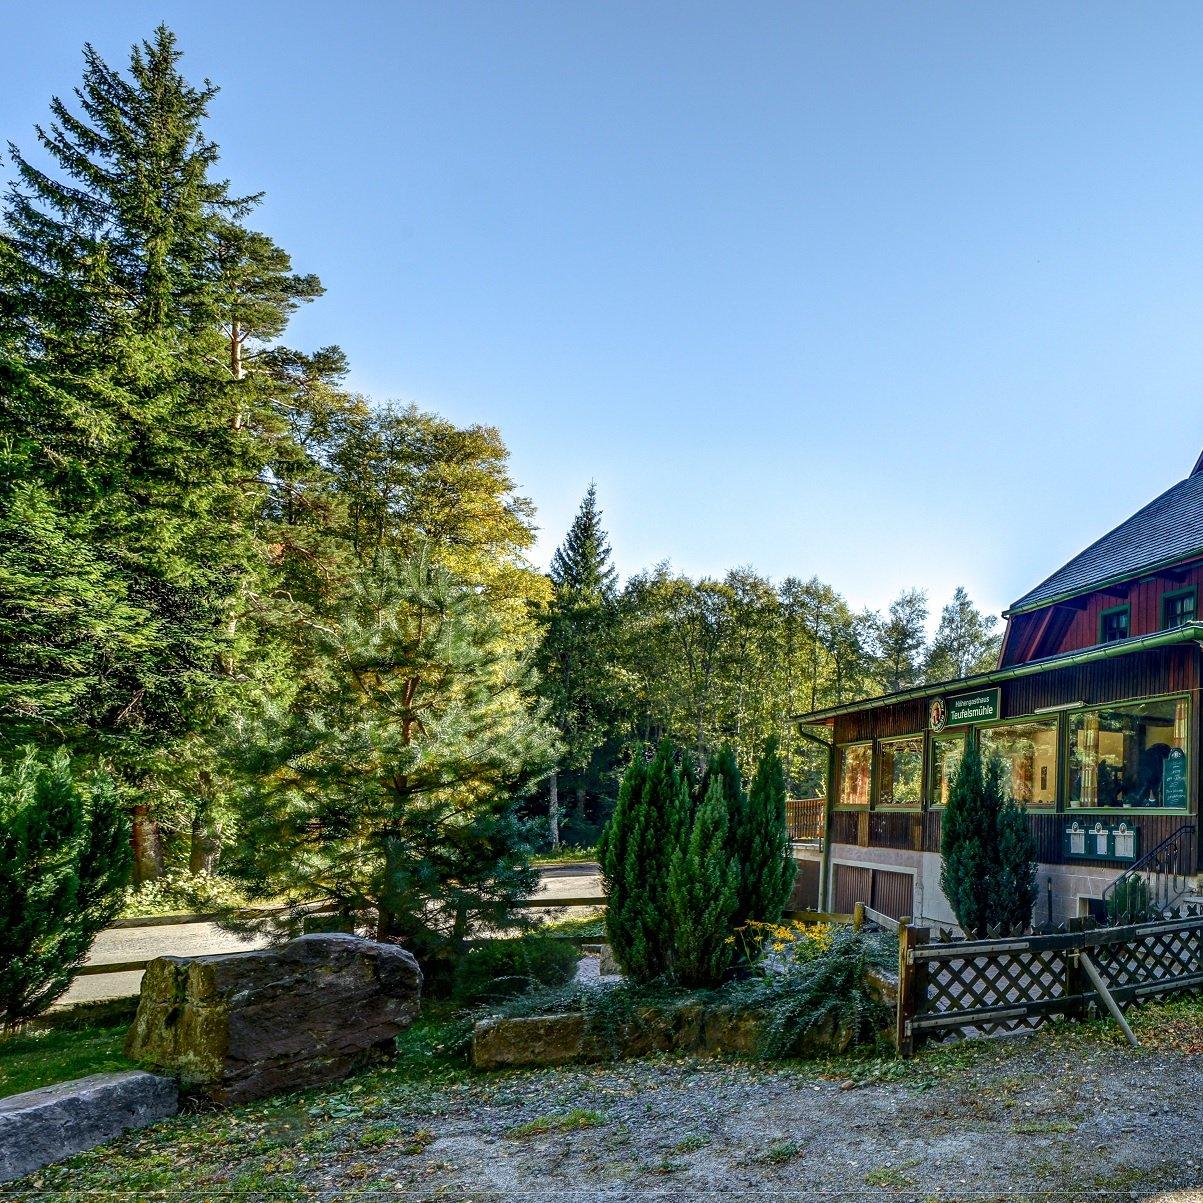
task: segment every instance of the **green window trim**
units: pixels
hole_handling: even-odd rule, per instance
[[[1189,621],[1194,621],[1198,615],[1196,587],[1191,586],[1161,593],[1160,602],[1160,630],[1176,629]],[[1167,614],[1168,604],[1189,596],[1192,600],[1191,612],[1188,617],[1172,624],[1167,623]]]
[[[921,811],[926,790],[926,732],[919,731],[908,734],[879,739],[875,751],[874,778],[874,788],[871,793],[872,809],[880,809],[895,813],[910,811]],[[919,742],[919,771],[918,800],[900,803],[882,801],[882,785],[881,776],[884,763],[884,749],[892,745]]]
[[[1059,814],[1070,815],[1132,816],[1134,812],[1142,816],[1179,816],[1195,814],[1197,802],[1194,778],[1192,743],[1194,698],[1190,691],[1180,691],[1175,693],[1147,695],[1087,705],[1063,713],[1063,770],[1060,785],[1062,794],[1058,807]],[[1152,705],[1161,702],[1186,705],[1185,732],[1182,749],[1186,756],[1187,803],[1185,807],[1146,806],[1073,806],[1072,773],[1073,736],[1071,726],[1072,720],[1093,713],[1119,710],[1126,706]],[[1180,594],[1195,591],[1192,589],[1174,591]]]
[[[981,737],[984,733],[1011,726],[1032,725],[1053,727],[1055,731],[1053,750],[1055,757],[1052,776],[1053,798],[1045,801],[1030,801],[1021,803],[1028,811],[1046,815],[1058,812],[1067,798],[1064,787],[1067,756],[1065,711],[1013,715],[996,721],[973,726],[973,736],[979,751],[983,752]],[[1041,785],[1040,789],[1048,789],[1047,785]],[[1071,712],[1077,714],[1079,709]]]
[[[835,745],[835,762],[836,776],[833,800],[833,810],[844,810],[856,812],[866,812],[871,808],[875,790],[875,779],[877,764],[877,757],[875,753],[874,740],[851,741]],[[844,791],[844,772],[846,756],[849,750],[868,747],[870,757],[868,798],[864,803],[843,803]]]
[[[1101,610],[1099,617],[1097,643],[1102,644],[1118,641],[1131,635],[1131,603],[1123,603]],[[1124,634],[1111,639],[1106,638],[1107,620],[1122,613],[1126,615],[1126,620],[1124,626]]]
[[[969,738],[969,729],[931,735],[927,760],[927,773],[924,792],[926,809],[941,811],[946,810],[946,803],[938,802],[933,795],[938,783],[936,772],[936,748],[941,743],[959,743],[962,757],[968,748]]]

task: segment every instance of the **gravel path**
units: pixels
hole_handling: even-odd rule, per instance
[[[421,1123],[435,1138],[418,1158],[388,1158],[371,1169],[422,1195],[512,1201],[742,1198],[915,1199],[1140,1199],[1179,1203],[1203,1198],[1203,1075],[1197,1058],[1150,1054],[1133,1057],[1120,1047],[1050,1048],[1038,1040],[1015,1041],[935,1085],[883,1084],[853,1088],[801,1071],[719,1061],[640,1062],[614,1067],[507,1075],[447,1091]],[[581,1109],[596,1113],[595,1126],[578,1130],[514,1135],[525,1124],[547,1123]]]

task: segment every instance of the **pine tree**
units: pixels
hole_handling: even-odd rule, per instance
[[[0,766],[0,1024],[11,1029],[43,1011],[66,990],[97,934],[118,912],[131,861],[128,825],[111,781],[102,775],[77,780],[65,751],[41,756],[30,746],[7,768]]]
[[[673,930],[668,884],[670,871],[683,837],[682,829],[690,807],[687,785],[677,765],[673,745],[665,739],[650,764],[637,755],[624,776],[616,808],[602,837],[599,858],[607,901],[606,928],[611,950],[626,975],[638,982],[651,982],[672,972]]]
[[[722,778],[715,775],[697,807],[688,836],[679,843],[669,871],[668,901],[672,927],[672,972],[675,980],[686,987],[711,987],[721,983],[733,959],[732,931],[739,900],[742,867],[730,857],[728,822],[729,805]]]
[[[111,655],[101,703],[82,689],[75,712],[61,715],[75,747],[84,752],[119,751],[116,765],[137,781],[147,774],[146,754],[209,724],[240,688],[234,661],[254,643],[238,627],[267,560],[252,527],[265,485],[263,471],[277,426],[264,376],[231,370],[249,341],[276,335],[293,308],[320,289],[314,278],[293,276],[283,251],[241,224],[258,198],[234,196],[215,174],[218,150],[203,131],[215,87],[194,87],[181,75],[175,37],[161,25],[150,40],[134,47],[126,74],[113,69],[88,45],[76,111],[54,98],[49,125],[36,127],[47,170],[11,147],[17,179],[6,195],[0,259],[0,440],[26,481],[39,484],[64,538],[85,545],[66,559],[103,563],[113,580],[113,593],[146,615],[147,640],[127,642],[102,604],[85,615]]]
[[[790,850],[785,811],[787,792],[784,770],[775,736],[770,738],[759,760],[747,797],[743,827],[740,833],[739,863],[742,879],[740,903],[736,918],[737,924],[750,920],[776,924],[789,900],[796,872]]]
[[[1004,795],[1001,760],[994,755],[984,762],[974,740],[970,741],[952,784],[942,826],[941,887],[962,929],[972,937],[984,938],[995,927],[1013,928],[1028,924],[1036,897],[1034,847],[1024,810]]]
[[[501,930],[515,925],[511,905],[535,886],[526,835],[516,816],[514,798],[529,779],[542,775],[555,751],[554,737],[529,692],[527,672],[499,639],[499,620],[481,592],[424,558],[406,560],[382,550],[372,570],[356,576],[332,624],[314,632],[326,673],[288,708],[275,707],[241,732],[240,764],[250,779],[238,850],[230,865],[259,895],[334,902],[348,913],[374,912],[377,938],[405,941],[434,975],[462,952],[469,934],[481,927]],[[278,924],[293,927],[302,915],[292,910]]]
[[[555,592],[547,613],[539,658],[542,671],[542,693],[547,699],[565,751],[549,782],[550,835],[553,847],[559,843],[558,799],[565,775],[575,780],[578,798],[578,817],[583,819],[586,770],[614,728],[615,714],[612,664],[616,618],[616,574],[597,502],[595,485],[591,484],[563,544],[554,553],[549,574]]]

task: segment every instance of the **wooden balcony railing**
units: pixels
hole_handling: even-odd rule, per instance
[[[789,835],[792,841],[822,846],[824,832],[825,798],[810,798],[806,799],[786,799],[786,818]]]

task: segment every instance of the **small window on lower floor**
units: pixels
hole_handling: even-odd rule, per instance
[[[868,806],[870,800],[872,765],[872,743],[864,743],[841,746],[838,756],[838,784],[836,798],[838,804],[845,806]]]
[[[965,751],[967,737],[962,733],[934,736],[932,740],[932,766],[929,805],[942,807],[947,805],[951,787]]]
[[[1056,799],[1058,733],[1058,719],[1054,718],[1021,720],[979,730],[979,742],[983,755],[997,755],[1002,761],[1003,788],[1020,804],[1035,806],[1052,806]]]

